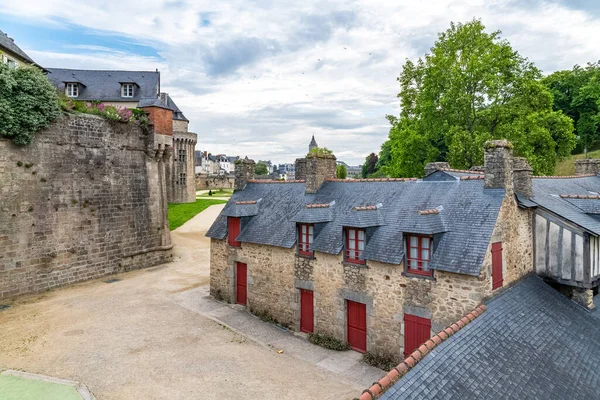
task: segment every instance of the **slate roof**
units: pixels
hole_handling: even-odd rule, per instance
[[[357,210],[353,208],[341,217],[340,224],[343,226],[359,228],[376,227],[386,225],[382,212],[377,208],[373,210]]]
[[[278,184],[250,182],[244,190],[235,193],[206,235],[218,239],[225,238],[227,231],[226,210],[238,201],[263,198],[259,213],[243,226],[238,241],[292,248],[296,242],[296,228],[294,218],[307,204],[336,202],[331,209],[333,220],[316,227],[319,233],[314,236],[313,247],[317,251],[332,254],[339,254],[343,247],[343,228],[345,218],[352,213],[353,207],[382,204],[378,212],[385,225],[367,229],[367,239],[364,255],[367,260],[374,260],[392,264],[400,264],[404,257],[403,234],[401,222],[417,216],[425,219],[435,215],[419,215],[417,211],[438,208],[443,209],[437,216],[443,219],[444,233],[440,233],[434,240],[435,247],[430,264],[430,268],[475,276],[479,275],[482,264],[504,195],[504,189],[484,189],[482,180],[465,181],[454,179],[450,181],[426,180],[413,181],[326,181],[316,194],[305,194],[305,183],[286,183]],[[437,220],[431,226],[439,227],[442,223]]]
[[[170,110],[172,109],[165,104],[158,98],[141,98],[138,104],[138,108],[147,107],[152,106]]]
[[[7,34],[0,30],[0,47],[1,47],[19,56],[30,63],[37,65],[24,51],[17,46],[11,38],[9,38]]]
[[[600,235],[600,221],[590,213],[598,208],[592,204],[597,204],[598,200],[586,199],[581,201],[574,199],[561,197],[561,195],[580,195],[584,196],[597,195],[600,189],[600,176],[586,176],[582,177],[556,178],[532,178],[533,194],[531,201],[539,206],[552,212],[594,234]]]
[[[293,216],[291,220],[294,222],[305,223],[320,223],[329,222],[333,220],[333,215],[332,208],[335,204],[328,207],[309,208],[305,206],[298,213]]]
[[[436,347],[381,396],[379,400],[419,399],[596,399],[600,397],[600,319],[597,312],[589,312],[553,289],[536,276],[531,276],[489,301],[485,312],[459,331]]]
[[[81,83],[86,86],[79,88],[79,96],[75,99],[86,101],[125,101],[138,102],[144,98],[157,98],[160,91],[160,72],[156,71],[121,71],[99,70],[87,70],[52,68],[48,68],[48,77],[54,86],[63,92],[65,87],[65,83],[74,82]],[[121,83],[134,83],[137,85],[134,90],[134,97],[130,98],[121,97]]]
[[[258,215],[260,204],[260,199],[252,204],[252,202],[243,204],[233,203],[229,208],[228,206],[227,210],[223,210],[223,215],[230,217],[246,217]]]
[[[168,96],[167,94],[167,107],[173,110],[173,119],[176,120],[180,120],[189,122],[189,121],[185,116],[181,110],[175,103],[169,94]]]

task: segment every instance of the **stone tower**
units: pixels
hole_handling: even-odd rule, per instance
[[[309,154],[311,150],[318,147],[318,145],[315,139],[314,135],[313,134],[312,139],[309,145]]]

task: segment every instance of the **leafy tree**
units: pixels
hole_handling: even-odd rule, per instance
[[[544,78],[543,82],[554,96],[553,110],[561,111],[572,119],[574,123],[576,136],[579,136],[575,152],[581,152],[590,147],[596,142],[600,140],[600,63],[590,63],[584,68],[577,65],[571,70],[558,71]]]
[[[37,132],[46,127],[54,120],[59,117],[61,112],[58,102],[58,93],[39,68],[25,66],[13,69],[4,64],[0,63],[0,136],[10,137],[16,145],[25,145],[30,143]]]
[[[477,19],[464,24],[452,23],[448,30],[440,34],[431,52],[415,62],[407,60],[399,77],[401,113],[399,117],[387,117],[391,124],[389,139],[384,145],[390,149],[391,158],[385,167],[391,176],[423,176],[424,163],[435,161],[449,161],[453,167],[466,169],[483,163],[483,145],[486,140],[505,138],[513,143],[515,154],[527,158],[536,174],[552,174],[557,159],[568,156],[575,145],[576,140],[570,119],[561,112],[552,110],[552,95],[540,81],[541,73],[536,67],[512,49],[508,41],[500,38],[500,32],[487,33],[483,24]]]
[[[377,171],[378,154],[372,153],[367,156],[362,168],[362,177],[365,178],[369,175]]]
[[[336,175],[338,179],[346,179],[347,175],[347,169],[345,165],[343,164],[339,164],[336,168]]]
[[[265,163],[258,163],[256,164],[255,169],[254,171],[256,175],[265,175],[269,174],[267,165],[263,164]]]

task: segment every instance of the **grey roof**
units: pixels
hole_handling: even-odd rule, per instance
[[[226,210],[223,210],[223,215],[229,217],[246,217],[253,216],[257,215],[259,211],[260,199],[254,204],[238,204],[234,203],[229,206]]]
[[[310,208],[304,207],[290,219],[292,222],[307,223],[320,223],[329,222],[333,220],[333,213],[331,207],[335,206],[333,205],[326,208]]]
[[[363,228],[381,226],[386,225],[382,212],[378,209],[374,210],[356,210],[352,209],[348,212],[341,218],[340,223],[343,226],[348,227]]]
[[[533,194],[531,200],[539,206],[552,212],[568,220],[593,234],[600,235],[600,221],[580,208],[581,203],[575,204],[572,199],[564,198],[559,197],[562,195],[597,195],[600,190],[600,176],[586,176],[588,177],[565,178],[535,178],[532,180]],[[595,200],[581,200],[592,202]]]
[[[189,122],[189,121],[185,116],[181,110],[175,103],[169,94],[168,96],[167,94],[167,107],[173,110],[173,119],[176,120],[180,120]]]
[[[17,46],[11,38],[9,38],[7,34],[0,30],[0,47],[5,49],[19,56],[25,60],[33,64],[37,65],[26,53]]]
[[[355,206],[383,204],[379,211],[386,225],[367,229],[367,240],[364,255],[367,260],[373,260],[399,265],[404,259],[403,234],[401,222],[416,215],[417,211],[443,207],[444,224],[452,229],[434,239],[436,243],[430,264],[434,269],[478,276],[504,195],[504,189],[484,189],[482,180],[470,180],[436,181],[422,180],[417,181],[326,181],[316,194],[305,194],[305,183],[249,183],[244,190],[234,193],[224,211],[236,201],[263,198],[259,214],[251,219],[247,226],[242,226],[240,241],[291,248],[296,242],[295,216],[309,203],[325,204],[335,201],[335,205],[331,208],[333,220],[322,224],[314,238],[313,247],[317,251],[332,254],[339,254],[343,247],[343,221]],[[227,230],[226,219],[222,213],[207,233],[209,237],[224,239]]]
[[[442,210],[435,214],[422,215],[417,212],[408,215],[400,222],[401,228],[403,232],[421,234],[429,235],[441,233],[449,231],[444,222],[444,211]]]
[[[537,207],[537,203],[536,203],[532,201],[524,195],[520,193],[516,193],[515,196],[517,200],[518,206],[522,207],[523,208],[533,208]]]
[[[138,104],[138,108],[147,107],[153,106],[165,109],[172,110],[171,108],[166,105],[158,98],[141,98]]]
[[[60,91],[64,91],[65,83],[74,82],[81,83],[86,86],[80,88],[77,100],[92,101],[128,101],[137,102],[144,98],[157,98],[160,90],[160,73],[157,71],[121,71],[99,70],[84,70],[53,68],[48,68],[48,77],[54,86],[58,88]],[[130,98],[121,97],[121,83],[134,83],[137,85],[134,90],[134,97]]]
[[[600,199],[584,199],[564,198],[565,201],[573,205],[579,209],[584,213],[589,214],[600,214]]]
[[[600,399],[600,313],[596,311],[591,313],[553,289],[536,276],[531,276],[489,301],[485,312],[461,330],[436,347],[402,378],[382,395],[381,400],[419,399]]]

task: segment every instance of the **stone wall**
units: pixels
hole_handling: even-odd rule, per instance
[[[171,259],[171,246],[167,215],[165,167],[169,162],[172,137],[145,132],[136,125],[107,121],[92,115],[64,116],[38,135],[30,146],[15,147],[10,140],[0,139],[0,253],[0,298],[41,291],[66,284],[166,262]]]
[[[580,160],[575,160],[575,174],[577,175],[596,174],[600,174],[600,159],[584,159]]]
[[[188,203],[196,201],[196,186],[194,169],[195,155],[195,146],[197,141],[197,137],[196,133],[176,131],[173,135],[173,153],[172,174],[171,183],[169,187],[168,198],[169,203]]]
[[[189,122],[184,120],[181,120],[173,119],[173,131],[176,132],[188,132]]]
[[[195,178],[196,186],[196,190],[209,189],[233,189],[235,179],[230,176],[220,175],[216,175],[196,174]]]

